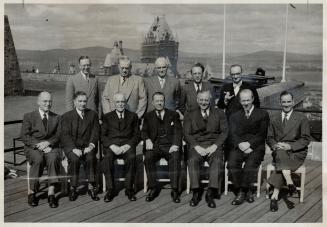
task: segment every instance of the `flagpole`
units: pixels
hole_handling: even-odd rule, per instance
[[[287,38],[288,22],[288,4],[286,4],[286,13],[285,30],[285,36],[284,45],[283,62],[283,67],[282,78],[281,82],[286,82],[286,77],[285,73],[286,65],[286,58],[287,42]]]
[[[222,79],[225,79],[225,40],[226,24],[226,6],[224,3],[224,11],[223,26],[223,55],[222,70]]]

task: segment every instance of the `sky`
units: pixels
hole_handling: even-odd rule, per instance
[[[122,40],[124,48],[140,49],[143,38],[149,29],[156,16],[164,15],[171,29],[179,42],[179,50],[185,52],[211,54],[221,53],[223,49],[223,17],[224,8],[222,4],[158,4],[154,5],[136,4],[119,5],[115,4],[70,5],[50,4],[20,4],[5,4],[5,13],[8,17],[16,49],[38,50],[57,49],[74,49],[95,46],[112,47],[115,40]],[[285,38],[286,4],[226,4],[226,53],[249,53],[266,50],[283,51]],[[323,18],[323,9],[322,4],[294,4],[295,9],[289,6],[287,48],[288,52],[311,54],[322,54],[323,30],[322,24]]]

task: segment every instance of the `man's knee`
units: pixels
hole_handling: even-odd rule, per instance
[[[30,164],[34,165],[38,165],[42,164],[44,160],[43,159],[43,153],[39,152],[34,152],[36,153],[32,153],[34,154],[30,156],[30,162],[31,162]]]

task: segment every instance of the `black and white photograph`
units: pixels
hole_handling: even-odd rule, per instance
[[[326,176],[323,161],[323,101],[324,9],[326,3],[322,1],[283,1],[278,3],[228,2],[163,2],[74,1],[60,2],[56,1],[6,0],[3,5],[4,53],[3,140],[3,220],[5,224],[42,223],[289,223],[314,223],[323,225],[326,218],[323,214],[324,180]]]

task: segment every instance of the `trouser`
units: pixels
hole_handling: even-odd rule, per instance
[[[96,157],[95,150],[92,151],[79,157],[75,154],[73,152],[69,152],[67,156],[68,160],[68,173],[70,177],[70,186],[72,187],[76,187],[78,186],[78,182],[80,169],[81,162],[83,162],[84,169],[89,183],[93,185],[96,179],[95,172],[96,174]]]
[[[133,190],[134,188],[135,179],[136,165],[136,149],[137,148],[133,147],[132,148],[125,152],[125,153],[121,155],[117,155],[109,148],[104,150],[104,157],[102,161],[102,165],[103,173],[105,174],[106,184],[106,190],[108,191],[113,189],[114,187],[114,163],[115,159],[119,158],[124,160],[125,164],[126,173],[125,178],[125,186],[127,190]]]
[[[223,171],[223,151],[220,147],[213,153],[209,156],[201,156],[194,148],[190,148],[188,154],[188,167],[190,178],[190,188],[192,189],[196,189],[200,188],[200,174],[201,166],[203,166],[204,161],[207,161],[209,165],[209,182],[208,187],[218,189],[220,185],[221,178],[221,174]]]
[[[49,176],[48,181],[49,185],[54,185],[52,184],[58,183],[58,176],[60,172],[60,156],[59,152],[62,150],[58,149],[52,149],[52,151],[48,153],[43,153],[43,152],[36,149],[32,150],[29,150],[26,156],[31,167],[30,168],[30,172],[29,176],[30,182],[30,188],[35,191],[37,190],[38,180],[39,182],[39,177],[41,177],[43,173],[44,167],[47,166],[48,178]]]
[[[161,158],[165,158],[168,162],[169,174],[170,182],[172,189],[178,189],[180,173],[181,171],[181,161],[180,150],[176,152],[169,153],[169,148],[170,150],[171,145],[156,145],[153,150],[146,150],[144,154],[144,163],[147,175],[148,181],[148,188],[152,189],[156,187],[157,187],[157,171],[156,162],[160,160]]]
[[[252,153],[246,154],[242,151],[238,149],[233,149],[230,153],[228,161],[228,168],[231,178],[231,180],[235,188],[238,189],[243,188],[241,189],[247,190],[249,189],[252,183],[256,182],[256,178],[258,170],[258,168],[260,165],[262,160],[262,156],[261,152],[254,151],[250,152]],[[243,168],[242,169],[242,165],[243,161],[245,163]]]

